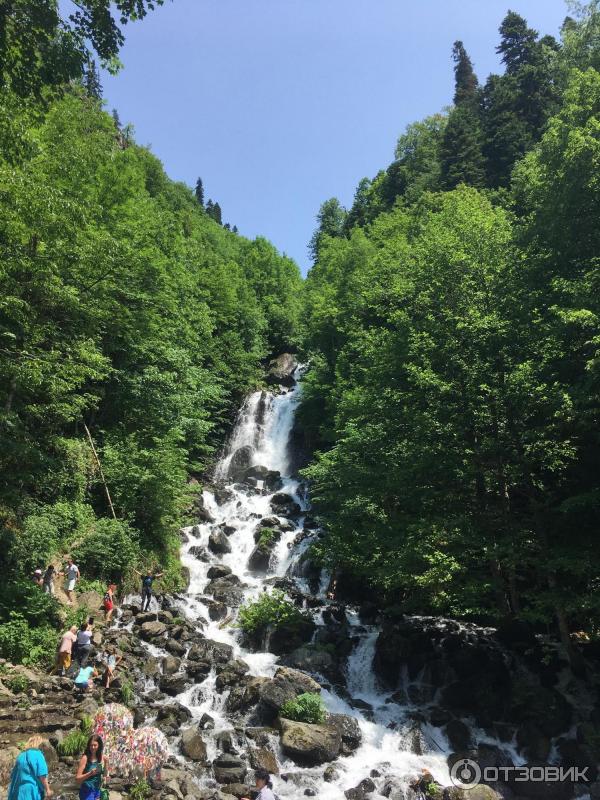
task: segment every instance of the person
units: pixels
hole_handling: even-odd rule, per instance
[[[62,637],[58,647],[56,664],[50,674],[55,674],[58,670],[62,676],[68,671],[71,665],[73,644],[77,642],[77,626],[73,625],[69,629]]]
[[[79,667],[80,668],[74,680],[75,689],[76,688],[83,691],[92,690],[94,683],[94,679],[98,677],[99,673],[94,666]]]
[[[254,800],[276,800],[275,796],[272,790],[272,783],[268,771],[261,768],[256,770],[255,771],[255,782],[256,788],[259,790]],[[249,800],[249,798],[242,798],[242,800]]]
[[[52,797],[53,793],[48,781],[48,767],[41,747],[44,741],[43,737],[36,734],[27,740],[24,751],[17,758],[11,776],[7,800],[41,800]]]
[[[80,577],[80,572],[78,567],[74,564],[73,560],[70,556],[67,560],[67,566],[65,572],[67,581],[66,588],[68,598],[70,603],[73,603],[73,593],[77,581]]]
[[[75,656],[81,667],[86,667],[89,658],[91,647],[91,641],[93,633],[93,626],[89,617],[88,620],[84,621],[81,626],[76,635],[76,651]]]
[[[32,577],[32,581],[38,586],[42,587],[43,583],[43,577],[42,570],[38,568],[33,572]]]
[[[43,586],[44,592],[50,595],[50,596],[54,596],[55,592],[55,585],[54,581],[56,576],[61,573],[57,573],[53,565],[49,565],[46,570],[43,576]]]
[[[98,735],[95,734],[89,737],[85,751],[80,760],[77,769],[76,776],[76,780],[80,786],[79,793],[80,800],[99,800],[103,777],[108,778],[107,771],[107,766],[103,754],[103,739]]]
[[[152,586],[154,581],[164,575],[164,572],[154,573],[149,568],[144,575],[136,570],[134,570],[142,579],[142,591],[141,589],[142,604],[141,611],[148,611],[152,597]]]
[[[106,689],[110,688],[110,683],[114,676],[114,673],[117,667],[122,660],[122,657],[114,646],[110,646],[106,648],[103,660],[105,664],[105,669],[103,677],[103,684]]]
[[[116,584],[109,584],[108,588],[104,595],[103,602],[103,606],[105,617],[105,621],[107,624],[110,623],[114,609],[114,593],[116,589]]]

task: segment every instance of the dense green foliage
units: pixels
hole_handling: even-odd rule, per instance
[[[313,724],[322,724],[326,718],[326,710],[320,694],[312,693],[304,693],[297,696],[295,699],[287,701],[280,709],[280,716],[295,721]]]
[[[597,631],[600,620],[600,554],[596,539],[600,515],[597,477],[600,464],[599,281],[600,75],[595,69],[600,49],[598,2],[565,25],[564,44],[540,38],[511,12],[502,23],[500,48],[507,71],[479,90],[462,44],[455,45],[456,97],[447,122],[434,117],[411,127],[399,144],[397,161],[368,185],[362,182],[343,231],[318,230],[316,262],[306,281],[306,346],[312,367],[306,378],[300,417],[318,454],[306,472],[327,535],[318,547],[321,559],[402,610],[497,619],[509,613],[537,624],[557,626],[567,647],[569,627]]]
[[[241,607],[239,613],[239,624],[244,633],[253,638],[258,638],[270,628],[276,628],[283,625],[293,625],[297,623],[303,623],[310,618],[308,614],[298,609],[294,603],[286,598],[284,592],[274,589],[271,593],[264,592],[257,600]]]
[[[183,522],[199,482],[189,482],[209,468],[243,396],[262,382],[264,360],[297,343],[301,279],[297,266],[262,238],[252,242],[224,229],[202,204],[197,191],[168,179],[160,162],[100,107],[97,69],[90,59],[88,44],[105,60],[115,57],[123,38],[106,1],[82,2],[71,20],[61,20],[55,0],[14,1],[0,12],[8,23],[0,42],[0,552],[7,582],[21,581],[71,550],[86,579],[119,580],[137,563],[160,563],[167,572],[163,585],[173,585],[179,578],[177,527]],[[1,622],[12,627],[0,631],[0,654],[15,656],[14,634],[21,623],[35,628],[35,604],[30,596]],[[121,0],[112,6],[121,23],[141,17],[154,5],[143,0]]]

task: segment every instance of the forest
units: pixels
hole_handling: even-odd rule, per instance
[[[349,210],[333,197],[322,204],[310,249],[314,264],[304,282],[296,264],[260,237],[251,242],[223,223],[220,203],[206,199],[200,178],[194,189],[169,179],[160,161],[104,106],[97,61],[115,71],[127,23],[145,17],[161,0],[81,0],[76,13],[62,18],[54,0],[12,0],[0,9],[0,561],[6,567],[0,593],[0,656],[34,663],[45,660],[58,616],[55,600],[33,590],[29,574],[70,551],[88,580],[126,579],[132,566],[162,565],[167,589],[181,585],[178,533],[247,393],[263,385],[267,359],[290,349],[309,364],[298,419],[312,457],[304,472],[323,534],[312,556],[335,574],[341,594],[372,598],[389,613],[439,614],[493,623],[510,616],[560,635],[567,649],[574,630],[597,637],[600,618],[599,266],[600,240],[600,1],[578,6],[563,24],[560,39],[541,35],[514,11],[500,23],[498,51],[504,71],[480,84],[463,42],[453,44],[455,91],[451,107],[411,125],[399,137],[391,165],[359,183]]]
[[[245,394],[263,381],[265,358],[297,345],[301,281],[298,267],[264,239],[248,240],[220,225],[212,201],[204,202],[200,180],[195,189],[170,181],[156,156],[136,144],[133,130],[103,109],[96,56],[114,60],[124,36],[107,3],[84,3],[74,19],[61,19],[53,2],[17,2],[4,20],[0,57],[0,556],[5,572],[0,594],[0,656],[35,660],[54,653],[56,603],[30,583],[30,573],[71,551],[82,571],[81,589],[93,581],[120,580],[136,565],[162,565],[166,589],[181,585],[178,531]],[[121,22],[141,16],[152,4],[117,2]],[[89,441],[100,456],[101,473]]]
[[[593,1],[565,20],[559,41],[539,34],[519,15],[510,11],[500,25],[497,51],[505,70],[480,85],[464,44],[453,45],[455,91],[452,108],[412,125],[399,137],[393,162],[373,178],[361,180],[349,211],[335,197],[322,204],[311,246],[314,262],[305,286],[305,345],[312,367],[305,380],[302,421],[317,455],[304,474],[311,480],[313,501],[327,530],[317,555],[338,572],[338,585],[351,595],[374,595],[392,611],[442,614],[494,623],[509,616],[559,635],[568,649],[573,630],[595,637],[600,621],[599,361],[600,235],[600,6]]]

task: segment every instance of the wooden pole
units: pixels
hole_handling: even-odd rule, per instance
[[[95,447],[88,427],[84,421],[83,425],[89,441],[94,457],[98,467],[105,490],[110,509],[112,513],[113,519],[117,519],[109,491],[98,454]]]

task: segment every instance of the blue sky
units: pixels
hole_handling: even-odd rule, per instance
[[[440,110],[451,101],[453,86],[451,48],[455,39],[463,39],[480,79],[499,68],[495,51],[500,21],[509,8],[519,12],[540,32],[556,34],[567,10],[563,0],[274,0],[169,0],[141,23],[126,26],[126,44],[120,55],[125,67],[116,77],[102,76],[108,109],[117,108],[123,123],[133,122],[138,143],[151,146],[171,177],[193,186],[201,175],[207,196],[221,202],[224,220],[236,225],[244,236],[264,235],[299,263],[304,272],[309,265],[307,247],[320,203],[334,195],[349,207],[358,181],[391,163],[397,137],[408,123]]]

